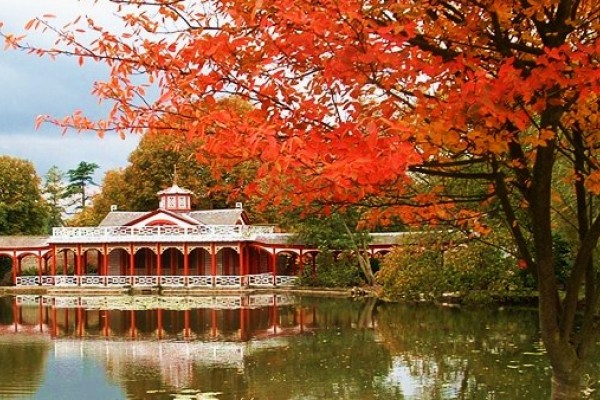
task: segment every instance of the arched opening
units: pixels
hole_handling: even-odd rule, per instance
[[[87,249],[82,252],[81,259],[82,260],[81,273],[83,275],[101,275],[102,257],[102,253],[97,249]]]
[[[17,258],[17,276],[22,277],[26,279],[31,279],[26,282],[21,281],[21,284],[30,285],[36,285],[40,282],[34,277],[40,276],[41,272],[41,256],[34,253],[21,253]]]
[[[308,274],[313,277],[316,273],[316,261],[319,251],[313,250],[304,253],[301,262],[301,270],[305,277]]]
[[[381,268],[381,264],[386,255],[390,253],[390,250],[384,249],[378,249],[380,250],[375,250],[375,251],[370,259],[371,268],[373,272],[374,273],[378,272]]]
[[[258,247],[249,247],[249,274],[262,274],[272,272],[272,268],[270,265],[270,260],[272,255],[273,254],[262,248]]]
[[[134,275],[139,276],[145,276],[158,275],[158,271],[157,260],[156,254],[152,248],[147,247],[143,247],[138,249],[135,253],[134,260]]]
[[[217,275],[230,275],[228,276],[240,275],[239,255],[237,251],[228,247],[220,249],[217,253]]]
[[[276,264],[276,274],[279,275],[291,276],[295,275],[298,268],[297,262],[298,260],[298,255],[297,253],[285,250],[277,253]]]
[[[57,275],[74,275],[75,269],[76,258],[76,254],[73,250],[69,249],[61,249],[56,252],[57,259],[56,272]]]
[[[211,275],[211,259],[210,252],[203,248],[196,248],[191,250],[188,256],[189,260],[189,274],[192,275],[203,276],[207,276]]]
[[[129,274],[128,268],[130,261],[129,253],[125,249],[121,248],[114,248],[109,251],[108,256],[108,261],[106,275],[111,276],[125,276]]]
[[[166,276],[170,275],[173,276],[179,276],[184,275],[184,256],[182,252],[178,249],[173,247],[165,248],[161,256],[161,260],[162,274]]]
[[[0,286],[8,286],[13,284],[13,260],[11,256],[4,254],[0,254]]]

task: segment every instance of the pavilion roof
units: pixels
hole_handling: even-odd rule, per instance
[[[221,209],[209,210],[193,211],[186,214],[190,217],[205,225],[238,225],[240,220],[247,224],[249,223],[248,217],[243,209],[239,208],[233,209]]]
[[[48,242],[49,236],[0,236],[0,248],[32,248],[43,247],[47,246]]]
[[[134,220],[139,219],[150,212],[140,212],[118,211],[110,211],[100,223],[99,226],[123,226]]]
[[[145,212],[110,211],[98,226],[125,226],[134,221],[143,219],[146,216],[148,216],[157,211],[168,212],[169,214],[178,215],[186,219],[191,219],[205,225],[237,225],[241,219],[246,225],[249,221],[244,209],[238,208],[233,209],[221,209],[196,211],[181,213],[170,211],[160,210]]]

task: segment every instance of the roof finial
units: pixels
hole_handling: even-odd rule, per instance
[[[177,166],[175,163],[174,167],[173,184],[173,186],[177,186]]]

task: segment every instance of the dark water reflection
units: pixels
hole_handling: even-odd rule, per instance
[[[71,399],[325,399],[546,399],[549,395],[549,370],[539,339],[535,310],[517,309],[457,309],[377,303],[371,299],[355,301],[343,299],[295,298],[268,295],[263,297],[178,298],[0,298],[0,399]],[[590,377],[590,385],[598,386],[595,372]],[[598,371],[595,362],[589,371]]]

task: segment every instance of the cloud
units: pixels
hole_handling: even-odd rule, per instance
[[[62,135],[60,128],[46,124],[38,131],[34,131],[34,122],[37,115],[46,114],[56,117],[68,115],[79,109],[92,118],[100,118],[106,115],[108,105],[99,105],[97,99],[90,94],[93,82],[107,77],[107,68],[103,65],[90,62],[80,67],[75,58],[59,57],[55,61],[15,51],[0,52],[0,153],[27,159],[33,162],[41,176],[54,164],[64,171],[74,167],[81,161],[96,162],[101,168],[95,177],[99,182],[105,170],[126,165],[128,153],[136,147],[139,138],[133,136],[123,140],[111,135],[102,140],[92,133]],[[81,13],[92,15],[94,19],[110,26],[113,15],[114,6],[107,2],[67,0],[0,0],[1,19],[4,24],[3,30],[9,32],[20,32],[29,19],[47,13],[57,14],[58,25],[71,20]],[[35,43],[51,44],[53,39],[50,35],[34,34],[28,40]]]

